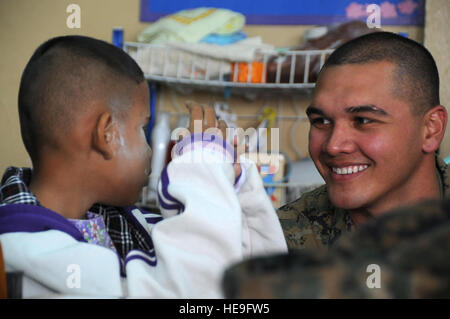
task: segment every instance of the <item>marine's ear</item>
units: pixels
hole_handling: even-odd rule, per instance
[[[111,112],[105,111],[98,116],[96,124],[93,131],[92,144],[93,148],[101,154],[107,160],[112,158],[116,152],[117,144],[115,140],[117,137],[117,125],[113,118]]]
[[[446,109],[442,105],[438,105],[429,110],[423,117],[424,131],[423,137],[424,137],[422,148],[423,152],[427,153],[431,153],[436,151],[439,147],[444,135],[446,128],[448,115]]]

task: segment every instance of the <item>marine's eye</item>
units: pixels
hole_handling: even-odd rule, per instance
[[[311,124],[315,126],[320,126],[327,125],[331,123],[330,120],[327,119],[323,117],[314,117],[316,118],[311,118],[309,119]]]

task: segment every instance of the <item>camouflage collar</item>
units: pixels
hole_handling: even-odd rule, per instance
[[[444,161],[444,160],[437,156],[436,157],[436,163],[437,173],[440,185],[441,195],[441,200],[445,197],[450,197],[450,180],[448,174],[448,166]]]

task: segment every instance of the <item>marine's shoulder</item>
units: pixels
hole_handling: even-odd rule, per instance
[[[288,244],[289,248],[293,249],[306,248],[322,248],[328,245],[335,236],[338,231],[331,231],[336,227],[333,225],[336,218],[336,209],[331,203],[328,196],[326,185],[324,185],[304,194],[298,199],[285,205],[277,210],[278,216],[286,239]]]
[[[306,217],[311,217],[321,212],[328,211],[332,206],[328,196],[326,185],[323,185],[313,190],[305,193],[301,197],[279,208],[278,212],[280,219],[288,219],[293,218],[297,219],[300,215],[304,215]]]

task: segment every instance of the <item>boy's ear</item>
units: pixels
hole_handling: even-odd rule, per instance
[[[433,108],[427,112],[423,118],[424,122],[424,140],[423,144],[422,149],[425,153],[431,153],[436,151],[439,147],[444,135],[446,128],[448,115],[446,110],[443,106],[439,105]]]
[[[116,151],[116,146],[115,139],[117,135],[116,132],[117,128],[112,116],[111,112],[103,112],[99,116],[95,127],[93,131],[92,145],[94,149],[100,153],[107,160],[111,159],[114,155]]]

